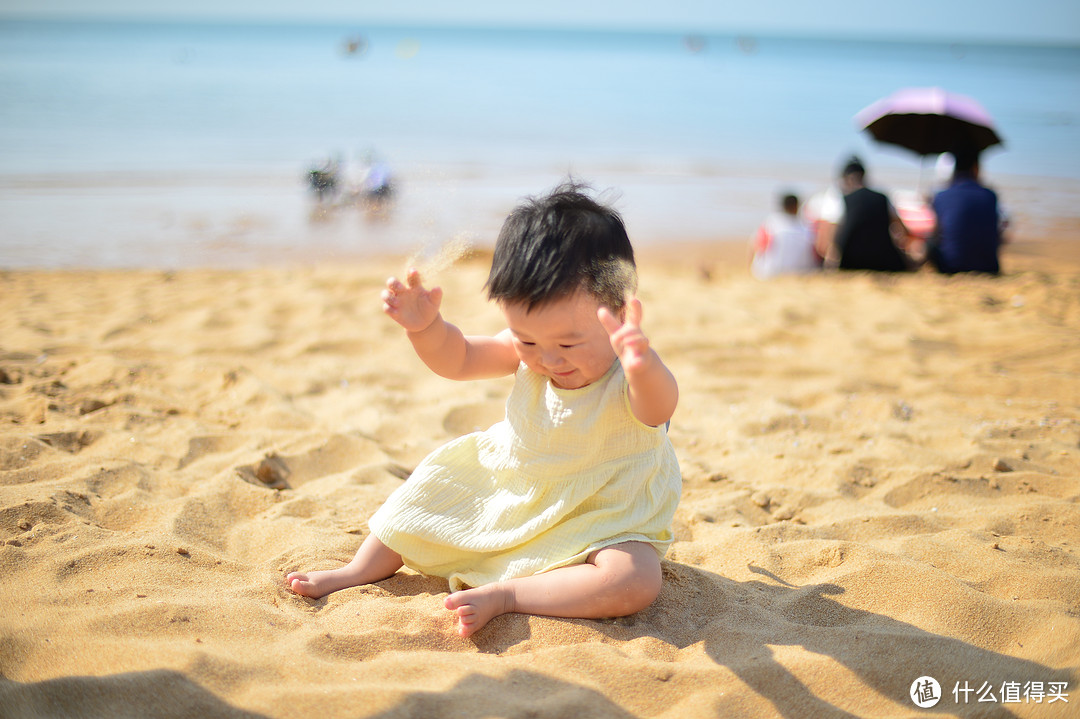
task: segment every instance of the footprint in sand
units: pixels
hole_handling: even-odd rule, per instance
[[[45,434],[37,435],[37,439],[52,447],[75,455],[98,440],[99,434],[88,430],[75,431]]]
[[[276,489],[294,489],[314,480],[346,473],[351,475],[366,468],[377,467],[399,478],[408,477],[408,470],[395,463],[376,442],[361,436],[337,434],[317,445],[296,453],[270,452],[257,462],[235,468],[238,474],[251,483]]]
[[[178,469],[182,469],[205,458],[224,453],[231,452],[238,449],[244,445],[247,439],[238,434],[230,435],[216,435],[198,436],[190,438],[188,442],[188,452],[178,461]]]

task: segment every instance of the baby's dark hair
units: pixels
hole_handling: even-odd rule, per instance
[[[633,250],[621,218],[615,210],[591,198],[585,185],[569,182],[560,185],[546,195],[528,198],[507,216],[499,234],[487,283],[488,298],[503,303],[524,303],[528,311],[582,289],[616,314],[624,308],[627,297],[636,291],[636,269]]]

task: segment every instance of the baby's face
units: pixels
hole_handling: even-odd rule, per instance
[[[589,385],[602,377],[616,359],[608,334],[597,317],[598,301],[587,292],[579,291],[569,296],[527,311],[524,304],[503,304],[501,307],[512,335],[515,348],[519,357],[530,369],[550,378],[553,384],[564,389],[576,389]]]

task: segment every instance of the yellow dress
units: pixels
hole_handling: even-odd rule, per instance
[[[370,519],[370,529],[379,540],[401,555],[406,565],[426,574],[448,578],[452,590],[533,574],[585,561],[591,551],[630,540],[650,543],[662,557],[673,540],[669,527],[681,493],[681,472],[665,428],[645,426],[631,413],[625,376],[617,359],[601,379],[581,389],[562,390],[522,364],[507,402],[507,417],[487,430],[458,438],[431,453]]]

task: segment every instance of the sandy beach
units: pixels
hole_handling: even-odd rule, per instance
[[[640,259],[644,328],[679,380],[683,397],[670,430],[685,481],[662,593],[650,609],[625,619],[596,621],[505,615],[466,641],[453,634],[445,581],[405,571],[386,581],[313,600],[293,596],[282,583],[288,570],[332,567],[349,559],[368,531],[367,518],[427,453],[447,440],[499,420],[511,380],[459,384],[435,377],[416,358],[399,328],[381,314],[378,295],[386,276],[403,270],[404,257],[255,270],[0,270],[0,667],[0,715],[7,717],[539,717],[1069,717],[1080,708],[1080,236],[1068,220],[1058,230],[1007,249],[1001,278],[833,274],[758,282],[748,277],[742,244],[650,247]],[[498,331],[501,317],[481,293],[490,259],[482,253],[427,273],[445,289],[445,316],[474,333]],[[921,676],[937,679],[940,702],[918,708],[908,693]]]

